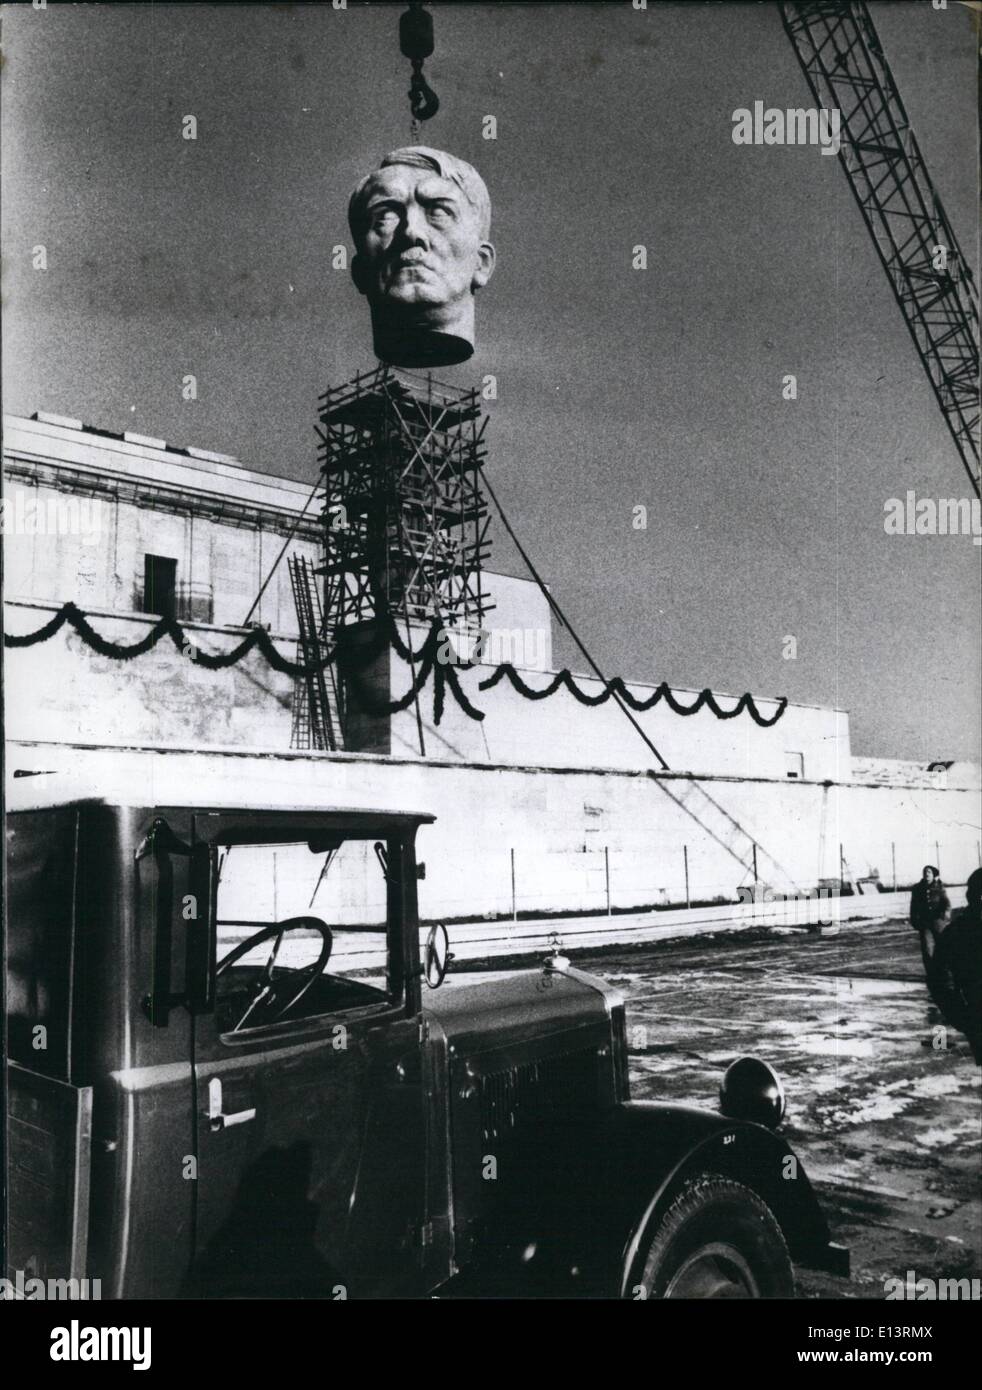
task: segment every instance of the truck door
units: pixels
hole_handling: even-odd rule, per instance
[[[419,1292],[425,1223],[425,1142],[417,981],[407,963],[404,915],[413,861],[411,841],[352,839],[281,828],[229,825],[227,817],[196,817],[196,839],[208,842],[211,857],[210,950],[216,967],[210,1009],[196,1017],[195,1078],[197,1114],[196,1255],[190,1293],[259,1296],[381,1297]]]
[[[92,1087],[78,1085],[73,1018],[78,990],[75,971],[77,809],[67,808],[11,813],[6,824],[7,940],[5,991],[8,1048],[6,1146],[9,1217],[6,1235],[7,1275],[14,1282],[20,1278],[84,1279],[86,1274],[91,1137]]]

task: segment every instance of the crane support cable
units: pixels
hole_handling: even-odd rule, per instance
[[[310,505],[321,486],[319,477],[306,500],[303,507],[294,521],[278,554],[264,580],[245,618],[240,626],[244,627],[248,625],[265,592],[296,533]]]
[[[487,476],[483,472],[482,481],[508,534],[517,548],[533,579],[543,594],[550,608],[567,631],[594,673],[606,689],[610,689],[611,684],[589,652],[564,613],[555,597],[550,592],[515,533]],[[612,692],[615,702],[660,764],[662,770],[669,771],[669,766],[657,748],[626,705],[620,693],[615,688]]]

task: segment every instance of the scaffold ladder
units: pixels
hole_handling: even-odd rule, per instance
[[[340,750],[343,742],[335,667],[333,663],[324,668],[297,678],[294,693],[291,747]],[[303,555],[294,555],[287,559],[298,625],[297,660],[309,667],[321,662],[329,649],[315,571]]]

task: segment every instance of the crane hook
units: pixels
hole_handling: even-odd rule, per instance
[[[400,46],[403,55],[410,59],[413,69],[409,94],[411,111],[414,121],[429,120],[439,110],[439,100],[424,78],[422,73],[423,61],[434,51],[433,18],[423,7],[421,3],[410,3],[408,9],[401,15],[399,24]]]
[[[414,119],[424,121],[435,115],[439,108],[439,98],[428,84],[422,74],[422,63],[414,62],[409,95],[411,111]]]

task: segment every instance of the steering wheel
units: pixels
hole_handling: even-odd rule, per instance
[[[299,916],[266,926],[238,944],[219,963],[216,970],[216,981],[240,959],[266,940],[276,938],[257,985],[255,993],[245,1012],[231,1032],[239,1031],[253,1014],[258,1012],[258,1022],[264,1024],[275,1022],[286,1014],[308,991],[325,968],[332,951],[333,939],[330,928],[319,918],[312,916]],[[285,932],[302,929],[315,929],[321,934],[322,942],[319,956],[316,961],[286,975],[275,976],[275,963]],[[300,988],[293,988],[299,978]]]

